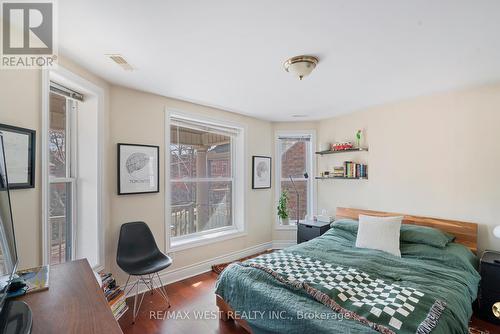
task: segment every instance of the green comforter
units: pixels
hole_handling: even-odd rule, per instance
[[[458,244],[450,243],[444,248],[438,248],[422,244],[401,244],[402,259],[384,252],[354,247],[356,235],[343,230],[333,228],[322,236],[305,243],[287,248],[288,252],[317,259],[323,262],[351,268],[357,268],[373,277],[377,277],[385,281],[415,288],[435,298],[446,302],[446,307],[432,333],[467,333],[467,323],[472,314],[471,303],[476,299],[479,276],[475,268],[477,263],[475,256],[466,248]],[[233,264],[221,273],[216,285],[216,292],[251,326],[254,333],[377,333],[358,321],[346,319],[328,307],[315,300],[302,289],[294,289],[260,269]]]

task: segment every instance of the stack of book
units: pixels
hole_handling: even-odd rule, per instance
[[[128,306],[126,305],[124,292],[117,284],[111,273],[101,273],[102,285],[103,291],[108,303],[116,320],[117,320],[128,310]]]
[[[367,165],[353,162],[351,161],[345,161],[344,164],[344,174],[343,176],[347,178],[367,178],[368,174],[367,173]]]
[[[333,177],[344,177],[344,167],[342,166],[338,166],[340,167],[334,167],[333,170]]]

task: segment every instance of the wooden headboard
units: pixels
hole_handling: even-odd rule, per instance
[[[408,224],[418,225],[432,227],[451,234],[455,236],[456,238],[455,242],[462,244],[470,249],[475,253],[477,253],[477,241],[478,225],[474,223],[458,221],[410,215],[404,214],[358,209],[337,207],[336,212],[335,219],[340,219],[345,218],[358,220],[359,214],[375,216],[404,216],[403,223]]]

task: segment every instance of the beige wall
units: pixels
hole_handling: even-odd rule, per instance
[[[238,123],[246,127],[247,148],[246,153],[246,191],[245,196],[246,206],[245,215],[247,227],[247,235],[242,237],[176,252],[174,256],[174,263],[170,270],[198,263],[205,260],[271,241],[271,232],[270,213],[272,209],[272,190],[251,190],[251,155],[272,155],[272,134],[271,123],[215,109],[113,85],[111,89],[111,115],[110,130],[111,142],[107,153],[114,158],[108,172],[108,184],[111,190],[110,211],[111,215],[107,249],[107,263],[111,264],[110,268],[122,281],[125,277],[117,267],[115,261],[117,240],[120,225],[126,222],[137,220],[146,221],[152,230],[158,245],[164,249],[165,241],[164,204],[165,199],[164,178],[164,133],[165,107],[185,112]],[[116,188],[116,143],[134,143],[156,145],[160,145],[160,194],[153,194],[118,196]]]
[[[346,160],[359,160],[368,162],[369,181],[337,180],[317,181],[319,202],[318,209],[327,208],[333,213],[336,206],[344,206],[415,214],[470,221],[479,223],[479,249],[500,249],[500,240],[494,239],[491,233],[494,226],[500,224],[500,84],[461,91],[418,98],[397,103],[371,108],[344,116],[318,122],[318,143],[341,141],[354,138],[355,130],[362,128],[366,129],[366,140],[369,146],[369,153],[343,154],[318,157],[318,171],[330,169]]]
[[[318,172],[348,159],[366,160],[369,165],[369,181],[317,181],[318,209],[325,208],[333,211],[336,206],[346,206],[402,212],[478,222],[480,226],[479,248],[500,249],[500,241],[492,238],[491,231],[500,215],[500,175],[497,170],[500,163],[500,85],[486,86],[468,90],[419,98],[372,108],[347,115],[318,122],[304,123],[271,123],[190,103],[110,85],[98,77],[63,59],[62,64],[70,70],[103,88],[105,92],[105,138],[104,181],[106,186],[104,196],[106,244],[106,268],[117,273],[120,280],[124,277],[115,266],[115,255],[119,226],[126,221],[144,220],[150,225],[159,245],[163,248],[165,244],[164,207],[164,189],[158,194],[120,196],[116,195],[116,143],[123,142],[161,145],[161,179],[164,180],[163,142],[165,107],[233,121],[243,124],[247,128],[246,177],[246,219],[248,234],[239,238],[178,252],[174,256],[174,269],[273,240],[295,240],[295,231],[275,231],[275,189],[251,190],[251,155],[274,155],[274,131],[290,129],[317,129],[317,146],[321,143],[352,138],[358,128],[366,128],[366,139],[371,152],[317,158]],[[36,189],[12,190],[12,202],[21,269],[41,264],[41,207],[40,180],[41,76],[40,71],[24,70],[20,71],[0,70],[0,122],[37,130]]]
[[[32,129],[36,131],[36,167],[35,188],[14,190],[11,191],[11,198],[19,260],[20,269],[39,265],[42,261],[41,240],[42,225],[41,214],[41,133],[41,71],[35,70],[0,70],[0,123]],[[99,86],[108,92],[108,83],[81,68],[67,59],[60,58],[59,63],[68,69]],[[108,110],[106,100],[104,109],[106,123]]]
[[[164,156],[163,157],[164,111],[166,106],[186,112],[233,121],[246,127],[247,144],[246,157],[246,188],[251,189],[251,155],[272,155],[272,136],[271,123],[215,109],[115,86],[111,86],[100,78],[88,72],[66,59],[59,62],[67,69],[101,87],[105,91],[104,124],[104,167],[103,174],[105,185],[103,197],[106,259],[106,268],[117,273],[119,280],[124,277],[116,267],[115,260],[118,231],[121,224],[128,221],[141,220],[148,222],[160,247],[164,250],[165,240],[164,213],[164,189],[162,181],[160,194],[121,196],[116,195],[116,144],[120,142],[139,143],[159,145],[161,154],[161,180],[163,180]],[[36,188],[12,191],[12,203],[21,269],[41,264],[41,151],[40,147],[41,111],[41,72],[33,70],[8,71],[0,70],[0,122],[37,130],[37,143]],[[197,263],[201,261],[256,245],[271,241],[271,234],[270,214],[272,206],[272,190],[248,190],[246,194],[246,213],[247,235],[242,237],[178,252],[174,256],[173,269]]]
[[[14,190],[10,191],[13,217],[14,221],[20,269],[37,265],[41,262],[41,217],[41,199],[40,195],[41,177],[40,151],[41,93],[40,85],[41,75],[39,71],[25,70],[20,71],[12,70],[0,70],[0,123],[22,127],[36,130],[36,165],[35,188]]]

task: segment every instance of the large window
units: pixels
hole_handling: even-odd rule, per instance
[[[49,199],[48,203],[49,225],[49,257],[50,264],[56,264],[72,260],[73,228],[74,213],[75,187],[76,179],[72,159],[74,136],[73,120],[78,106],[78,102],[53,92],[50,93],[49,125],[48,137],[49,145]]]
[[[313,177],[312,150],[313,133],[286,133],[278,134],[276,138],[277,165],[276,172],[276,180],[277,198],[285,191],[288,196],[288,209],[289,221],[291,225],[295,224],[297,219],[304,220],[306,216],[311,217],[313,209],[313,193],[311,177]],[[277,219],[280,225],[281,220]]]
[[[238,229],[235,212],[237,205],[235,199],[236,181],[240,176],[241,170],[237,170],[237,164],[238,148],[241,134],[239,129],[173,117],[170,124],[170,164],[169,168],[170,176],[170,229],[171,245],[180,240],[195,239],[199,236]]]
[[[102,224],[103,211],[107,209],[102,206],[102,145],[103,131],[102,124],[104,91],[99,87],[60,67],[42,73],[42,131],[41,138],[42,201],[43,205],[42,226],[43,265],[56,264],[78,259],[85,258],[96,271],[102,270],[104,266],[104,242]]]

